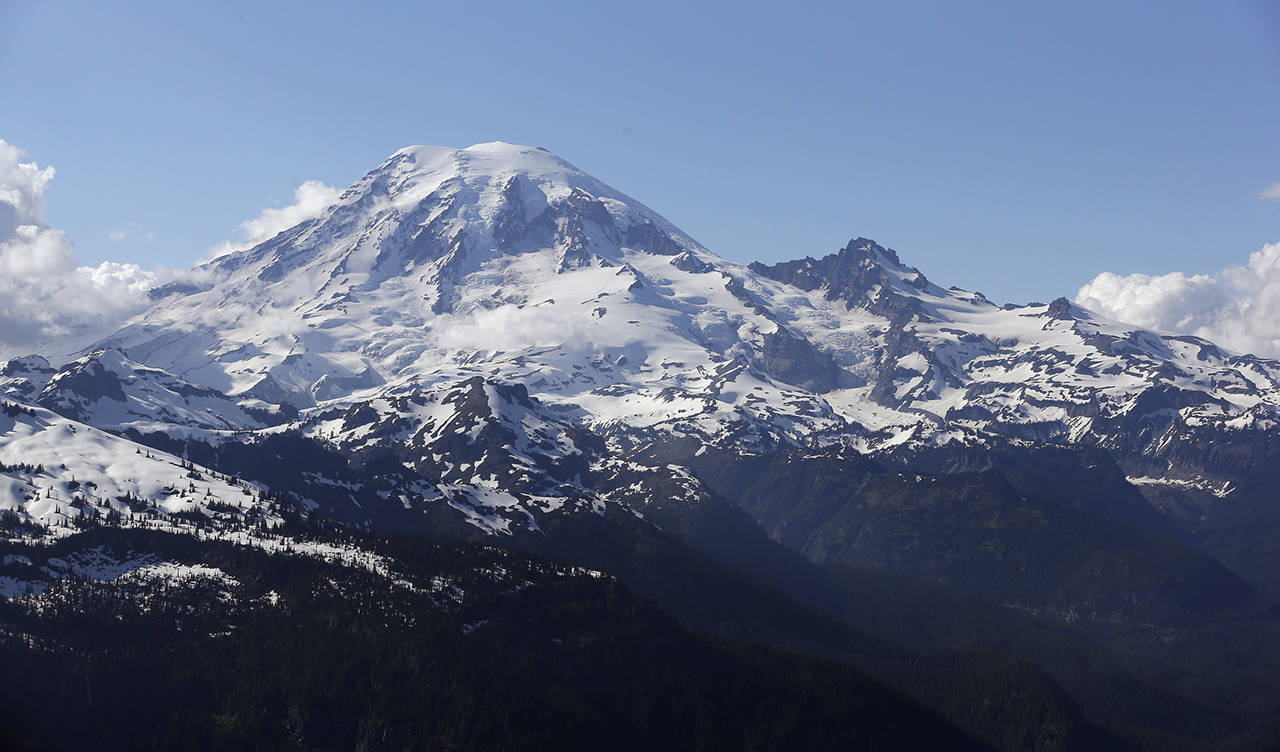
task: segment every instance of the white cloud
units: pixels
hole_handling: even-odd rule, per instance
[[[21,150],[0,139],[0,359],[31,352],[63,357],[107,334],[148,305],[148,289],[173,280],[207,282],[207,272],[159,268],[150,272],[135,264],[107,262],[91,267],[80,264],[67,234],[44,224],[44,193],[55,174],[55,168],[22,161]],[[298,223],[317,216],[337,199],[340,191],[319,181],[305,181],[295,190],[293,205],[267,209],[238,226],[239,238],[211,250],[214,257],[233,250],[251,247]],[[107,234],[112,242],[137,237],[153,240],[156,231],[136,222]]]
[[[294,190],[294,203],[283,207],[263,209],[258,216],[241,223],[238,228],[240,238],[217,245],[209,251],[209,259],[216,258],[231,252],[252,247],[299,223],[318,216],[338,199],[341,191],[318,180],[306,180]]]
[[[207,282],[208,272],[159,268],[150,272],[135,264],[107,262],[91,267],[80,264],[67,234],[44,224],[44,192],[55,176],[55,168],[22,161],[22,151],[0,139],[0,359],[31,352],[63,357],[107,334],[148,305],[148,289],[173,280]],[[294,204],[262,210],[259,215],[238,225],[238,238],[211,250],[213,257],[262,242],[281,231],[316,216],[337,200],[340,191],[319,181],[304,181],[294,192]],[[131,237],[154,239],[155,230],[135,222],[106,236],[114,242]]]
[[[21,154],[17,148],[0,139],[0,242],[11,238],[18,227],[38,223],[43,215],[43,192],[56,173],[52,167],[40,168],[35,164],[18,162]]]
[[[1269,185],[1260,191],[1257,198],[1261,200],[1267,200],[1280,199],[1280,181]]]
[[[155,275],[134,264],[106,262],[94,267],[81,266],[66,233],[46,226],[43,220],[44,192],[54,175],[54,168],[21,162],[21,151],[0,139],[0,354],[40,351],[60,356],[88,343],[143,307],[147,300],[146,291],[155,283]]]
[[[608,341],[613,338],[601,330],[601,320],[582,316],[582,309],[572,306],[549,304],[524,307],[508,304],[491,309],[481,309],[454,316],[438,324],[434,329],[437,344],[448,349],[464,350],[516,351],[539,346],[561,346],[567,351],[583,353],[595,352],[599,347],[598,340]]]
[[[1123,276],[1110,273],[1100,274],[1080,289],[1076,301],[1111,318],[1146,327],[1198,335],[1234,350],[1280,358],[1280,243],[1272,243],[1250,255],[1247,265],[1227,267],[1212,275],[1188,275],[1178,272],[1157,276],[1138,274]]]
[[[132,222],[128,224],[129,230],[123,229],[117,229],[107,233],[107,237],[113,241],[120,241],[130,237],[136,238],[140,237],[148,241],[153,240],[157,231],[153,228],[149,228],[142,224],[137,222]]]

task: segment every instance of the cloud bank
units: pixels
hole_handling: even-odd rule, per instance
[[[21,150],[0,139],[0,354],[43,351],[64,355],[141,309],[147,301],[145,293],[155,283],[155,275],[134,264],[106,262],[94,267],[80,265],[67,234],[44,225],[44,191],[55,176],[55,169],[21,161]]]
[[[239,239],[225,242],[211,249],[207,258],[212,259],[242,249],[250,248],[299,223],[318,216],[327,208],[337,201],[341,191],[318,180],[306,180],[294,190],[294,203],[280,208],[264,208],[258,216],[241,223],[238,227]]]
[[[1156,276],[1142,274],[1122,275],[1102,273],[1081,288],[1076,295],[1077,302],[1108,317],[1145,327],[1194,334],[1233,350],[1280,358],[1280,243],[1272,243],[1250,255],[1246,265],[1227,267],[1212,275],[1187,275],[1177,272]]]
[[[68,356],[108,334],[149,305],[148,290],[165,282],[200,278],[199,270],[144,269],[133,263],[104,262],[94,267],[80,264],[68,234],[44,224],[44,193],[55,175],[55,168],[22,161],[23,151],[0,138],[0,359],[36,352],[57,358]],[[320,181],[304,181],[294,192],[294,204],[265,210],[238,226],[239,238],[211,249],[211,257],[250,247],[302,221],[315,217],[337,200],[340,191]],[[107,233],[111,241],[121,240],[131,234],[122,229]],[[155,231],[138,225],[136,233],[150,240]]]

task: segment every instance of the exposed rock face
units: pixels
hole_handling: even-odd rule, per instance
[[[279,409],[274,404],[246,402],[229,397],[214,389],[197,386],[162,370],[141,365],[116,350],[100,350],[67,365],[53,374],[33,402],[74,420],[113,430],[122,430],[129,427],[178,426],[189,429],[232,430],[254,430],[273,423],[268,416]]]
[[[765,335],[761,358],[765,372],[784,382],[796,385],[810,392],[821,393],[829,392],[841,384],[841,370],[829,356],[819,351],[803,337],[779,325],[776,331]]]
[[[920,291],[929,291],[933,286],[918,270],[902,265],[895,251],[885,248],[867,238],[855,238],[838,252],[816,260],[810,257],[796,261],[783,262],[769,266],[756,262],[749,267],[756,273],[807,290],[821,289],[828,300],[843,300],[851,307],[861,305],[874,298],[877,291],[890,290],[899,284]]]
[[[715,269],[712,265],[700,259],[695,255],[687,251],[683,251],[672,257],[671,264],[676,268],[691,273],[705,273]]]
[[[33,401],[56,371],[45,358],[37,355],[15,358],[0,366],[0,393],[28,402]]]

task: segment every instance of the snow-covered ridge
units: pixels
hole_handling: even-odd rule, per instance
[[[278,408],[263,401],[251,398],[232,399],[214,389],[194,385],[170,373],[135,362],[118,350],[107,349],[96,351],[59,369],[50,377],[33,401],[62,415],[114,431],[132,428],[143,432],[175,426],[208,431],[238,431],[259,429],[282,421]],[[20,399],[23,393],[15,389],[10,395]]]
[[[10,512],[19,518],[56,529],[71,529],[79,522],[158,518],[170,515],[192,515],[266,529],[278,523],[279,517],[262,498],[262,489],[254,484],[229,477],[40,408],[5,402],[0,413],[0,512]]]

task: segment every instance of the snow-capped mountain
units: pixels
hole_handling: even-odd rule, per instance
[[[325,212],[253,248],[223,256],[194,271],[203,284],[157,289],[155,305],[80,360],[56,370],[38,358],[14,359],[0,373],[4,394],[109,430],[196,438],[214,444],[287,431],[320,440],[348,457],[395,456],[410,475],[396,498],[447,502],[484,530],[508,530],[512,520],[535,530],[541,514],[603,504],[585,469],[633,449],[674,437],[747,454],[777,447],[841,448],[866,454],[900,455],[937,448],[1036,442],[1103,447],[1158,506],[1195,520],[1250,477],[1233,455],[1275,426],[1280,396],[1280,363],[1222,350],[1199,338],[1152,332],[1102,318],[1062,298],[1048,304],[996,305],[977,293],[941,287],[873,241],[857,238],[835,254],[770,265],[733,263],[710,252],[653,211],[542,149],[493,142],[462,149],[411,147],[400,150],[342,194]]]
[[[592,581],[604,571],[699,629],[823,651],[863,650],[849,623],[921,649],[1005,650],[1006,627],[1047,641],[1023,658],[1050,667],[1096,715],[1162,730],[1177,723],[1141,720],[1165,695],[1145,695],[1143,711],[1114,710],[1093,690],[1144,691],[1119,672],[1078,673],[1080,652],[1022,618],[1027,614],[1124,652],[1124,669],[1152,660],[1143,678],[1164,683],[1169,655],[1215,655],[1221,635],[1245,630],[1229,671],[1244,671],[1280,629],[1267,597],[1280,598],[1280,513],[1271,491],[1280,480],[1280,362],[1225,351],[1204,340],[1111,322],[1067,300],[999,306],[978,293],[940,286],[878,243],[861,237],[824,257],[746,266],[714,254],[648,208],[541,149],[493,142],[462,149],[411,147],[396,152],[320,214],[252,248],[223,256],[152,292],[152,307],[66,364],[36,354],[0,364],[0,544],[0,596],[40,614],[80,592],[121,591],[151,609],[153,585],[177,599],[269,612],[262,551],[297,555],[284,565],[329,582],[346,599],[363,588],[447,606],[458,581],[421,554],[424,539],[452,545],[464,571],[476,539],[572,564],[566,576]],[[953,613],[982,625],[970,642],[918,631]],[[1240,672],[1220,682],[1238,694],[1202,694],[1217,712],[1271,681],[1237,682]],[[488,589],[515,597],[525,585],[496,570]],[[459,626],[468,639],[493,613],[488,605]],[[230,617],[208,631],[215,643],[233,630]],[[501,556],[486,548],[478,578]],[[894,678],[899,654],[879,667]]]
[[[413,147],[402,150],[343,194],[325,214],[248,251],[221,258],[201,271],[212,281],[208,290],[167,296],[152,310],[107,342],[143,362],[229,393],[299,407],[425,388],[481,375],[486,379],[522,383],[546,403],[583,413],[579,422],[637,425],[683,421],[714,435],[727,418],[787,417],[819,409],[810,390],[828,391],[847,378],[830,360],[741,293],[735,279],[749,271],[714,257],[655,213],[544,151],[504,144],[487,144],[459,150]]]
[[[1157,333],[1103,319],[1064,299],[1042,304],[996,306],[978,293],[942,288],[874,242],[860,238],[826,258],[746,266],[717,257],[651,210],[541,149],[492,142],[458,150],[428,147],[403,148],[351,187],[326,212],[251,249],[224,256],[198,270],[203,288],[160,290],[156,306],[102,344],[178,379],[231,395],[226,408],[173,409],[174,400],[135,396],[126,416],[83,417],[113,429],[140,420],[206,428],[252,428],[264,409],[304,409],[303,425],[317,426],[336,410],[357,409],[414,422],[403,398],[479,377],[489,383],[522,385],[540,405],[566,421],[613,439],[640,434],[681,435],[744,449],[781,445],[844,445],[862,452],[901,451],[901,447],[1013,440],[1095,444],[1113,448],[1147,486],[1188,492],[1202,505],[1230,492],[1231,480],[1209,468],[1145,462],[1177,433],[1264,431],[1274,425],[1280,370],[1274,361],[1226,352],[1199,338]],[[335,442],[361,442],[337,429]]]
[[[458,499],[478,525],[495,509],[562,505],[541,499],[593,496],[559,466],[585,463],[581,442],[633,447],[666,435],[749,452],[773,446],[844,446],[867,454],[951,444],[1027,441],[1097,444],[1113,449],[1145,487],[1188,494],[1201,506],[1230,493],[1234,482],[1203,467],[1153,462],[1175,432],[1254,432],[1274,426],[1280,365],[1260,358],[1229,354],[1197,338],[1154,333],[1102,319],[1062,298],[1047,305],[997,306],[976,293],[942,288],[874,242],[860,238],[826,258],[746,266],[717,257],[651,210],[541,149],[496,143],[461,149],[403,148],[345,192],[326,212],[256,247],[224,256],[197,270],[203,286],[159,289],[155,305],[83,359],[56,370],[37,357],[9,361],[2,373],[4,394],[101,428],[236,440],[296,417],[295,430],[330,442],[346,453],[391,452],[423,479],[422,498]],[[466,460],[459,441],[487,448]],[[481,425],[502,426],[491,440]]]

